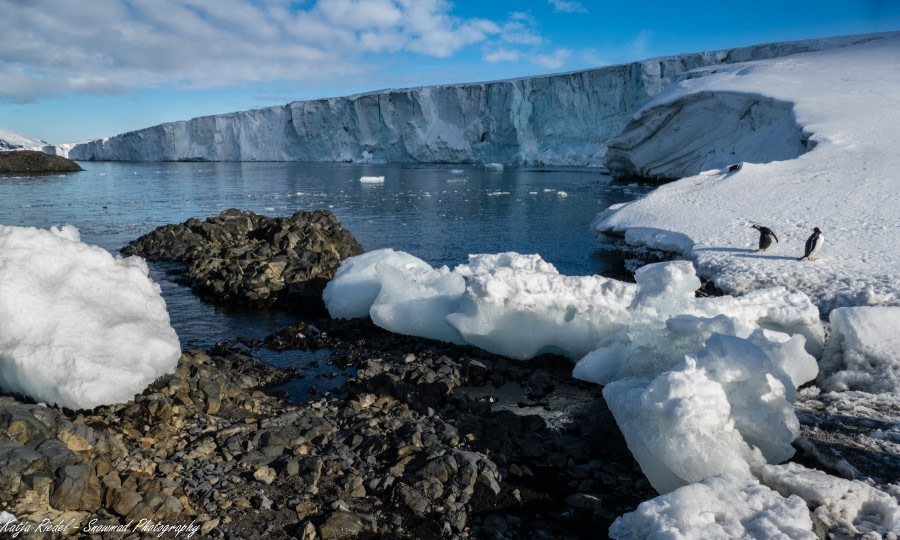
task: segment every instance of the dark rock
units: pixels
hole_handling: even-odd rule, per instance
[[[185,262],[188,266],[182,281],[191,286],[199,295],[211,300],[251,308],[271,308],[288,311],[309,312],[324,312],[321,292],[345,258],[363,253],[363,248],[329,211],[299,212],[287,218],[270,218],[246,211],[230,209],[203,222],[193,218],[179,225],[165,225],[134,241],[123,249],[123,253],[147,258]]]
[[[39,173],[74,172],[83,170],[77,163],[61,156],[50,155],[40,151],[24,150],[0,152],[0,173],[26,173],[30,174]]]

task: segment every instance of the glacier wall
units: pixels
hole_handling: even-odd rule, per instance
[[[295,102],[284,105],[164,124],[74,146],[67,154],[74,160],[154,161],[360,161],[458,163],[501,163],[523,165],[557,165],[602,166],[608,142],[625,128],[632,116],[664,88],[687,72],[700,67],[778,57],[851,44],[849,37],[754,46],[728,50],[687,54],[564,74],[482,83],[445,85],[375,92],[352,96]]]

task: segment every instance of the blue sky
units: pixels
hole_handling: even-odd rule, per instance
[[[492,80],[590,68],[665,55],[818,37],[900,30],[900,3],[896,0],[859,0],[804,2],[759,0],[750,2],[535,0],[141,0],[0,0],[0,127],[55,143],[92,139],[175,120],[387,88]]]

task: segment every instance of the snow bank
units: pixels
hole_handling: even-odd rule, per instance
[[[900,230],[899,177],[900,115],[900,71],[895,63],[900,54],[900,32],[864,37],[850,47],[695,69],[657,94],[609,145],[606,164],[614,174],[683,179],[664,185],[643,198],[602,213],[595,224],[598,231],[624,234],[626,243],[675,252],[695,262],[699,274],[732,296],[778,285],[805,292],[825,315],[838,306],[900,305],[900,245],[893,232]],[[820,228],[828,238],[817,262],[797,261],[814,226]],[[773,228],[780,241],[765,252],[756,252],[757,233],[748,228],[753,222]],[[744,162],[737,172],[730,173],[725,165]]]
[[[78,230],[71,226],[44,230],[0,225],[0,386],[4,391],[24,394],[38,401],[77,409],[130,400],[156,378],[173,370],[180,355],[179,341],[172,327],[158,286],[149,279],[147,265],[139,258],[115,258],[103,249],[80,242]]]
[[[900,392],[900,307],[857,307],[835,309],[830,313],[831,334],[820,366],[821,370],[817,383],[821,388],[831,391],[845,391],[850,390],[877,393]]]
[[[798,496],[804,500],[818,522],[828,530],[830,538],[879,538],[883,536],[894,538],[900,536],[900,508],[896,499],[888,494],[859,481],[842,479],[793,463],[784,465],[763,467],[760,480],[786,497]],[[874,533],[880,536],[870,536]]]
[[[734,538],[756,539],[813,540],[817,539],[809,513],[803,500],[795,496],[785,498],[752,478],[723,475],[681,488],[640,504],[637,509],[616,519],[609,530],[610,537],[619,540],[641,540],[649,538],[670,538],[684,540],[704,540]]]
[[[628,378],[604,386],[603,395],[633,454],[653,487],[661,493],[719,474],[749,476],[767,462],[781,462],[795,454],[791,444],[799,434],[799,425],[790,400],[796,390],[782,368],[750,340],[715,334],[707,340],[705,349],[684,359],[683,363],[651,380]]]

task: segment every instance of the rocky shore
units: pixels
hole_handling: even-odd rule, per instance
[[[223,538],[467,538],[587,538],[607,529],[612,519],[654,495],[628,451],[596,387],[570,380],[568,361],[548,356],[525,364],[465,348],[387,334],[366,321],[326,322],[299,324],[255,344],[224,343],[209,351],[185,351],[174,374],[163,377],[130,403],[76,412],[0,398],[0,508],[25,521],[71,524],[66,533],[97,538],[139,538],[144,531],[134,529],[142,518],[166,526],[194,527],[198,535]],[[269,367],[247,354],[252,347],[291,348],[328,348],[336,368],[355,372],[339,390],[296,405],[261,391],[303,374]],[[555,411],[551,396],[578,394],[589,405],[579,412]],[[502,403],[494,395],[502,388],[519,388],[520,401]],[[552,413],[562,414],[548,425]]]
[[[164,260],[186,263],[186,268],[180,282],[189,286],[201,297],[221,303],[248,308],[270,308],[294,312],[324,312],[320,293],[345,258],[363,253],[362,247],[330,212],[323,210],[309,212],[301,211],[284,218],[272,218],[245,211],[230,209],[203,221],[192,218],[181,224],[162,226],[132,242],[122,250],[125,255],[138,255],[151,260]]]
[[[563,538],[603,538],[614,519],[656,496],[629,450],[597,386],[571,378],[572,362],[550,354],[528,361],[513,360],[476,349],[389,333],[367,319],[335,320],[310,315],[312,298],[345,258],[363,249],[329,212],[301,212],[280,220],[231,209],[211,219],[161,227],[130,245],[125,252],[189,263],[183,280],[201,294],[240,305],[271,306],[308,312],[303,321],[260,340],[227,340],[206,351],[185,350],[174,373],[162,377],[128,403],[75,411],[32,403],[18,396],[0,396],[0,533],[19,538],[300,538],[305,540],[351,538]],[[797,403],[803,428],[795,461],[889,489],[898,472],[887,438],[877,453],[857,435],[891,429],[891,415],[854,422],[851,413],[834,416],[830,397],[808,388]],[[283,370],[256,358],[286,351],[304,351],[315,357]],[[301,381],[304,395],[284,390]]]
[[[61,172],[72,172],[84,170],[77,163],[62,156],[50,155],[40,151],[28,150],[0,151],[0,174],[8,173],[19,174],[23,173],[28,174],[52,173]]]

